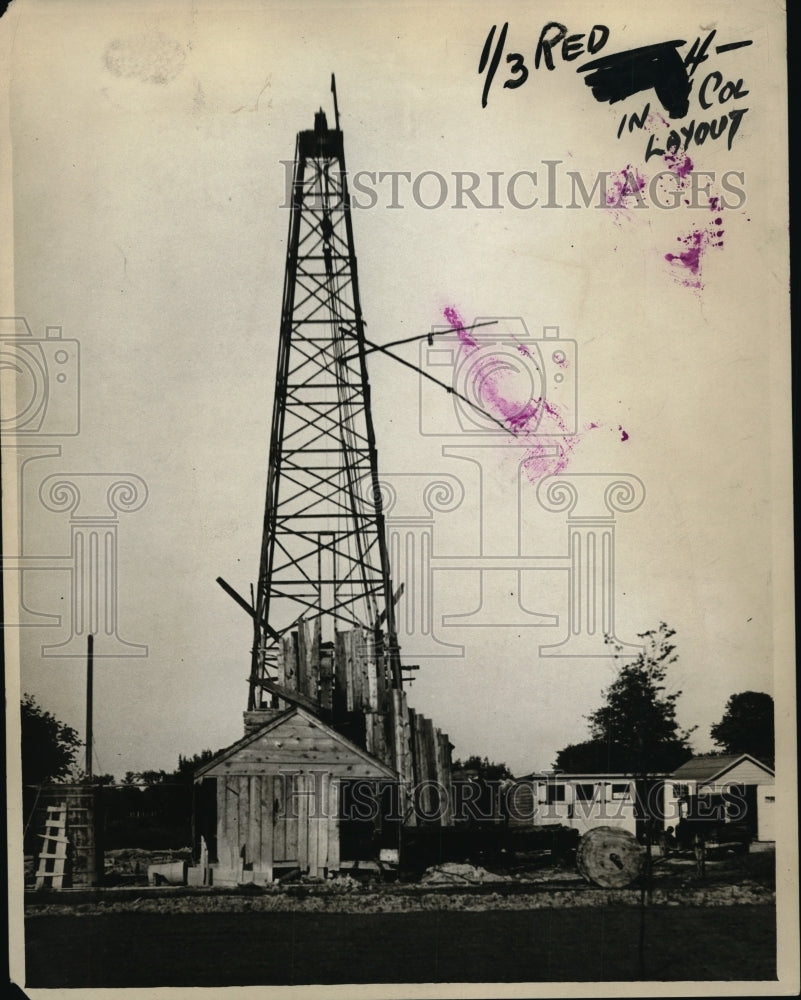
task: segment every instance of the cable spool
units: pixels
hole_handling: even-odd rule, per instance
[[[605,888],[620,888],[630,885],[643,870],[645,859],[644,849],[630,832],[620,828],[604,826],[591,829],[580,838],[576,861],[578,870],[585,879]]]

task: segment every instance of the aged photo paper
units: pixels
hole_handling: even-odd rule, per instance
[[[15,0],[2,19],[2,497],[12,979],[27,992],[245,988],[239,995],[399,996],[792,995],[798,991],[797,791],[793,614],[786,22],[781,3],[677,0],[673,3],[278,0]]]

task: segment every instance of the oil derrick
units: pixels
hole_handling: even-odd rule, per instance
[[[403,675],[417,665],[401,664],[393,608],[402,588],[393,594],[379,480],[366,355],[377,351],[418,372],[417,368],[387,349],[421,337],[375,345],[364,336],[342,136],[333,80],[335,128],[331,128],[322,109],[315,115],[314,127],[297,135],[258,584],[247,601],[221,579],[217,581],[252,617],[254,633],[244,737],[200,769],[195,778],[214,781],[215,815],[202,806],[200,821],[216,840],[215,883],[239,883],[247,869],[254,879],[272,881],[276,871],[288,866],[321,873],[374,857],[376,844],[398,856],[401,826],[451,825],[451,745],[446,734],[408,704]],[[301,801],[312,791],[321,808],[296,817],[275,805],[288,767]],[[362,793],[364,781],[372,782],[376,811],[368,818],[357,816],[351,798],[355,781]]]
[[[387,674],[387,686],[402,688],[400,659],[395,634],[392,588],[378,475],[350,203],[334,81],[335,128],[330,128],[322,109],[315,114],[314,129],[299,132],[297,138],[269,458],[267,489],[259,579],[253,603],[254,637],[248,708],[253,711],[270,705],[268,686],[275,678],[281,640],[302,619],[314,622],[324,643],[335,641],[337,631],[368,629]]]

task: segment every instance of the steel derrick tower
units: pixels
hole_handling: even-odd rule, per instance
[[[354,242],[343,143],[334,89],[335,128],[329,128],[324,111],[315,113],[314,128],[297,134],[278,355],[270,443],[268,475],[259,578],[253,606],[254,638],[248,710],[265,707],[265,682],[272,680],[281,636],[301,619],[319,620],[322,641],[333,641],[335,631],[369,628],[388,668],[393,688],[402,684],[393,610],[393,597],[380,491]]]

